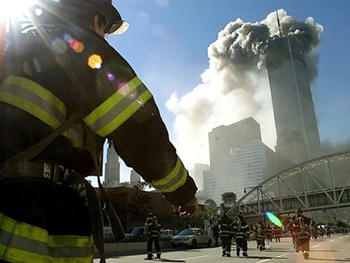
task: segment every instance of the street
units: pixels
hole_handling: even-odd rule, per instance
[[[238,257],[235,254],[235,245],[232,245],[231,258],[223,257],[221,255],[221,247],[187,249],[189,248],[168,249],[162,253],[162,257],[168,262],[208,263],[213,263],[234,261],[236,263],[244,262],[245,263],[261,263],[265,262],[292,263],[303,262],[305,261],[301,253],[294,252],[291,238],[287,237],[281,238],[281,242],[274,242],[267,243],[266,250],[261,252],[257,250],[255,241],[248,241],[248,258]],[[311,248],[309,261],[314,262],[325,262],[329,263],[338,262],[350,262],[350,235],[335,234],[334,236],[315,239],[311,239],[310,248]],[[139,262],[145,262],[146,253],[141,254],[137,254],[116,256],[107,259],[107,263],[122,262],[134,263]],[[100,259],[95,259],[93,263],[98,263]]]

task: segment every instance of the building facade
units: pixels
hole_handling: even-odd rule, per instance
[[[210,166],[213,166],[219,163],[226,158],[231,155],[231,149],[240,148],[252,141],[257,140],[261,141],[261,135],[260,126],[252,117],[245,119],[227,126],[223,125],[215,128],[209,133],[209,146],[210,162]]]
[[[276,152],[280,154],[286,163],[290,162],[295,164],[320,156],[321,152],[320,141],[313,101],[302,46],[292,39],[287,36],[281,38],[277,38],[274,45],[271,45],[271,49],[266,51],[266,63],[270,85],[271,94],[276,128],[277,140]],[[287,168],[282,166],[281,168]]]
[[[140,182],[142,181],[141,175],[136,172],[136,171],[132,169],[130,172],[130,185],[135,186],[133,185],[137,185]]]
[[[119,157],[115,151],[113,143],[110,140],[108,143],[106,159],[105,168],[105,175],[104,186],[109,187],[113,187],[117,186],[120,182],[120,164]]]
[[[277,169],[276,153],[258,139],[247,144],[240,148],[231,149],[231,154],[221,162],[211,166],[209,170],[205,171],[203,179],[204,185],[204,194],[205,198],[214,200],[216,204],[220,204],[222,200],[221,195],[226,192],[232,192],[236,194],[237,200],[244,195],[244,188],[256,186],[275,173]]]

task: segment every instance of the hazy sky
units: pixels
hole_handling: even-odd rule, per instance
[[[216,126],[227,125],[252,115],[261,125],[263,140],[270,148],[274,149],[275,135],[273,124],[266,73],[259,63],[260,33],[264,36],[278,34],[276,15],[277,10],[285,31],[297,33],[299,28],[291,28],[293,23],[311,30],[309,54],[310,72],[313,76],[312,89],[321,141],[335,144],[350,141],[350,122],[347,116],[350,111],[350,62],[349,41],[350,35],[348,14],[350,7],[350,0],[263,0],[112,0],[123,18],[131,24],[129,30],[121,36],[109,36],[108,42],[127,59],[141,79],[152,92],[159,107],[173,143],[188,169],[192,169],[193,163],[209,161],[208,144],[208,133]],[[129,181],[129,170],[124,168],[121,171],[121,181]]]

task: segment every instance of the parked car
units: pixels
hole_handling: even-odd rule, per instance
[[[125,233],[126,241],[146,241],[147,237],[147,236],[144,232],[145,227],[133,227],[126,231]]]
[[[201,228],[188,228],[183,230],[179,233],[180,234],[175,235],[171,238],[170,239],[171,245],[175,248],[182,245],[185,246],[189,246],[193,248],[197,247],[197,245],[204,245],[208,247],[210,247],[212,243],[212,237],[208,232]]]
[[[174,234],[172,229],[163,229],[161,230],[162,236],[162,238],[168,239],[172,237]]]

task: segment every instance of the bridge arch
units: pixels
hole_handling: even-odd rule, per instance
[[[350,206],[350,151],[344,151],[319,157],[299,164],[273,175],[255,187],[251,187],[247,193],[237,201],[231,209],[238,209],[243,212],[248,216],[262,216],[265,209],[280,214],[286,214],[293,213],[298,206],[305,211],[313,211],[337,208],[346,207]]]

